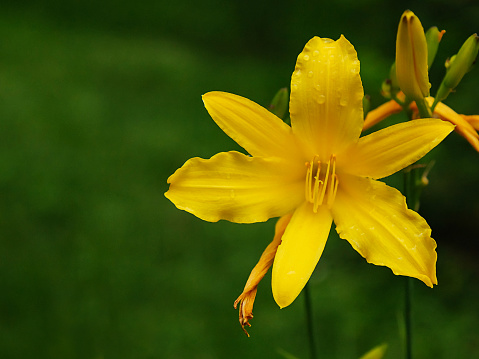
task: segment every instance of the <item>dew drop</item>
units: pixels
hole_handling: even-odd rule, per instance
[[[317,98],[317,102],[320,104],[324,104],[326,100],[326,99],[325,95],[319,95]]]
[[[345,98],[341,98],[340,101],[340,106],[344,106],[343,107],[347,105],[348,104],[348,100]]]
[[[313,53],[314,58],[315,57],[319,55],[319,51],[317,50],[316,49]]]
[[[307,61],[310,59],[309,54],[308,56],[307,54],[303,56],[303,58],[306,62]]]
[[[309,71],[308,73],[308,77],[311,78],[313,77],[313,71]]]

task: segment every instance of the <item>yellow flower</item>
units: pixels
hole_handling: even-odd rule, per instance
[[[429,95],[430,84],[428,78],[428,50],[426,36],[420,21],[411,10],[406,10],[403,14],[400,21],[398,29],[396,47],[396,68],[397,80],[402,91],[409,97],[414,100],[420,100]]]
[[[315,37],[308,42],[298,58],[291,82],[290,109],[291,127],[264,108],[243,97],[223,92],[209,92],[202,97],[206,108],[220,128],[246,150],[250,156],[234,151],[220,153],[209,159],[191,158],[169,178],[170,188],[165,195],[180,209],[185,210],[204,220],[214,222],[223,219],[239,223],[261,222],[276,217],[292,214],[274,258],[272,281],[273,296],[279,307],[286,307],[294,301],[309,279],[323,251],[333,220],[340,237],[347,240],[368,262],[389,267],[396,274],[418,278],[431,288],[436,282],[436,242],[430,237],[431,231],[424,219],[406,206],[405,199],[400,192],[376,180],[390,175],[416,161],[442,141],[453,128],[452,124],[436,119],[421,119],[399,124],[360,138],[363,122],[362,98],[363,92],[356,50],[343,36],[337,41]]]

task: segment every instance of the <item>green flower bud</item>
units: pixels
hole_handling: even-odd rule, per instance
[[[366,116],[369,111],[371,106],[371,99],[370,95],[364,95],[362,102],[363,104],[363,109],[364,117],[366,117]]]
[[[281,119],[284,119],[288,106],[289,98],[288,89],[286,88],[282,88],[277,92],[268,108],[270,112],[271,112]]]
[[[479,37],[477,34],[473,34],[464,43],[457,54],[450,58],[446,63],[446,74],[437,92],[433,106],[433,109],[437,103],[446,99],[450,92],[454,90],[462,79],[465,74],[470,70],[477,56],[479,49]]]
[[[445,32],[445,30],[439,31],[437,27],[432,27],[425,33],[427,43],[428,53],[428,67],[430,68],[433,63],[434,60],[438,49],[439,44]]]
[[[446,87],[453,89],[457,86],[463,77],[470,69],[477,56],[479,48],[479,37],[477,34],[473,34],[467,39],[460,49],[455,58],[449,65],[449,68],[443,81]]]

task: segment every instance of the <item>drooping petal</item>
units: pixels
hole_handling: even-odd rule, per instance
[[[262,254],[258,262],[253,269],[241,294],[234,303],[234,307],[236,310],[238,304],[240,305],[239,310],[239,321],[243,330],[248,337],[250,336],[244,326],[252,326],[249,322],[253,317],[253,306],[259,284],[273,263],[277,248],[281,242],[281,239],[291,218],[292,214],[288,214],[280,218],[277,222],[275,228],[275,234],[272,242],[267,247]]]
[[[243,97],[228,93],[215,91],[203,95],[203,101],[208,112],[213,119],[224,132],[253,156],[274,157],[289,157],[297,153],[297,146],[290,127],[276,116],[266,109],[252,101]]]
[[[341,185],[338,191],[332,211],[337,231],[340,237],[347,240],[369,263],[388,267],[397,275],[403,275],[418,278],[430,287],[437,283],[436,274],[436,265],[437,255],[435,251],[436,243],[431,237],[431,229],[423,218],[415,212],[407,208],[405,199],[399,191],[379,181],[347,175],[342,175],[341,180]]]
[[[273,217],[278,217],[291,212],[304,201],[304,168],[275,158],[268,158],[252,157],[236,152],[218,153],[210,159],[192,158],[167,179],[171,186],[165,196],[175,204],[177,208],[187,211],[204,220],[214,222],[223,219],[239,223],[249,223],[265,221]]]
[[[272,277],[272,288],[275,301],[282,308],[291,304],[300,293],[308,281],[316,266],[323,251],[330,229],[332,221],[331,213],[325,205],[320,207],[316,213],[313,212],[313,205],[308,202],[304,202],[302,206],[295,211],[291,220],[282,238],[282,242],[277,251],[273,266]]]
[[[355,49],[342,35],[337,41],[315,37],[307,43],[303,51],[298,57],[295,70],[292,76],[291,84],[290,113],[293,132],[303,139],[309,144],[311,153],[317,154],[322,162],[328,161],[330,155],[340,152],[353,143],[359,138],[362,129],[363,121],[362,99],[364,94],[359,72],[359,63]]]
[[[360,139],[357,145],[353,146],[344,153],[337,156],[337,164],[338,168],[342,168],[350,174],[378,179],[388,176],[417,161],[442,141],[450,132],[454,130],[454,126],[447,122],[437,119],[419,119],[397,124],[375,132]]]

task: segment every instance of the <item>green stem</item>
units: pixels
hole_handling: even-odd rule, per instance
[[[305,306],[306,320],[308,333],[310,352],[310,359],[316,359],[316,347],[314,331],[314,324],[312,307],[311,300],[311,296],[309,288],[308,282],[304,288]]]
[[[432,113],[430,108],[427,103],[425,99],[419,99],[415,101],[419,112],[420,118],[430,118],[432,117]]]
[[[424,166],[416,164],[409,167],[403,170],[404,188],[404,193],[409,207],[414,209],[416,212],[419,208],[420,202],[420,189],[418,180],[419,170],[423,170]],[[405,353],[406,359],[412,359],[412,330],[412,321],[413,317],[412,306],[413,295],[412,291],[413,285],[413,279],[407,276],[405,283],[404,310],[405,338],[404,337]]]
[[[412,359],[412,295],[413,279],[407,276],[405,283],[405,298],[404,309],[405,331],[405,349],[406,359]]]

